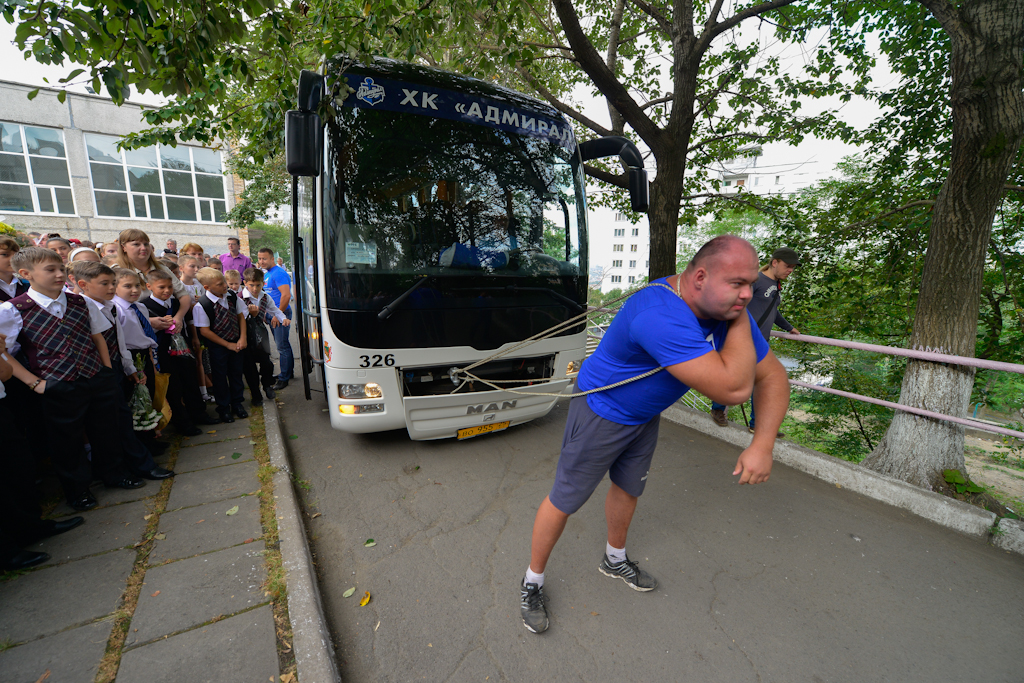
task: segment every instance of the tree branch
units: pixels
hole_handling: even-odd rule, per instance
[[[703,55],[714,39],[722,33],[737,25],[748,18],[792,4],[795,0],[770,0],[772,1],[749,7],[720,22],[715,23],[710,26],[706,26],[698,40],[695,52],[698,55]]]
[[[960,18],[955,5],[947,0],[918,0],[939,22],[942,27],[948,34],[952,35],[960,32],[962,28]]]
[[[643,111],[613,73],[608,68],[581,27],[577,13],[570,0],[552,0],[559,18],[562,28],[582,68],[591,78],[599,90],[624,118],[649,147],[653,148],[657,146],[664,134]]]
[[[674,95],[666,95],[666,96],[648,101],[640,106],[641,109],[647,109],[660,104],[674,100]]]
[[[617,175],[584,163],[584,169],[587,175],[607,183],[623,189],[628,189],[629,185],[627,176],[623,174]]]
[[[527,71],[521,67],[517,67],[518,73],[550,104],[564,114],[576,120],[601,136],[607,136],[612,134],[612,131],[594,121],[575,109],[560,101]]]
[[[668,36],[672,37],[672,26],[670,21],[650,3],[645,0],[632,0],[632,3],[655,21],[658,25]]]
[[[936,200],[918,200],[870,219],[868,219],[850,224],[845,229],[850,229],[867,225],[871,223],[876,222],[900,212],[912,208],[920,206],[933,206]]]

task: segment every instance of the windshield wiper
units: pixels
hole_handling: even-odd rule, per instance
[[[383,308],[378,314],[378,319],[383,320],[388,319],[392,314],[404,301],[408,297],[418,288],[433,277],[429,275],[425,275],[390,303]]]

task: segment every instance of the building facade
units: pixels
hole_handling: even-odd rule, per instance
[[[142,119],[143,106],[127,103],[119,107],[106,97],[68,92],[64,104],[58,100],[58,90],[42,88],[32,101],[26,96],[35,87],[0,80],[0,172],[0,220],[22,230],[104,242],[114,241],[122,230],[132,227],[145,231],[160,254],[167,239],[200,244],[209,253],[224,253],[228,236],[241,237],[243,250],[247,249],[247,235],[237,235],[224,218],[234,205],[242,184],[225,172],[229,148],[216,149],[190,144],[151,147],[135,150],[117,150],[117,141],[123,135],[149,127]]]
[[[606,293],[614,289],[629,290],[647,277],[649,269],[649,232],[647,219],[644,214],[637,223],[631,223],[625,215],[609,208],[590,208],[588,217],[590,253],[590,285]]]

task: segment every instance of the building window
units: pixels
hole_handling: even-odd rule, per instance
[[[649,260],[645,262],[645,267],[648,268],[649,268]]]
[[[613,267],[622,267],[623,261],[621,260],[613,260],[612,268]]]
[[[632,236],[639,236],[639,228],[633,228],[632,231]]]
[[[754,179],[754,184],[755,186],[759,185],[760,177],[758,176],[757,175]]]
[[[614,283],[621,283],[622,279],[622,276],[618,275],[615,275],[611,276],[611,282]]]
[[[617,222],[622,222],[626,220],[626,218],[624,214],[620,212],[616,212],[614,220]]]
[[[630,260],[629,265],[630,268],[635,268],[637,263],[637,261],[635,260]]]
[[[59,129],[37,127],[3,122],[0,126],[0,211],[35,213],[55,213],[69,215],[76,215],[68,169],[63,132]]]
[[[638,250],[638,245],[634,244],[631,246],[630,252],[637,252]]]
[[[628,276],[628,282],[632,284],[633,282],[634,284],[636,279],[635,276]]]
[[[777,176],[779,175],[775,176],[775,183],[776,185],[780,184],[781,178],[781,176]]]
[[[736,185],[737,187],[744,186],[745,182],[745,179],[739,179],[736,181]]]
[[[622,252],[623,250],[623,245],[621,244],[617,244],[613,245],[613,251],[616,252]]]
[[[624,227],[619,229],[614,229],[614,234],[613,236],[617,237],[624,236],[625,231]]]
[[[225,222],[227,208],[221,152],[212,149],[186,146],[171,147],[163,145],[133,150],[117,150],[118,137],[86,134],[86,144],[97,212],[98,216],[194,222]]]

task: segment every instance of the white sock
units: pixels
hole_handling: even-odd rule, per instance
[[[626,558],[626,553],[625,548],[614,548],[611,544],[606,542],[606,555],[612,563],[618,563],[624,561]]]
[[[203,385],[200,389],[201,395],[204,397],[208,396],[207,388]]]
[[[539,587],[542,587],[544,583],[544,573],[534,573],[530,567],[527,567],[524,584],[534,583]]]

